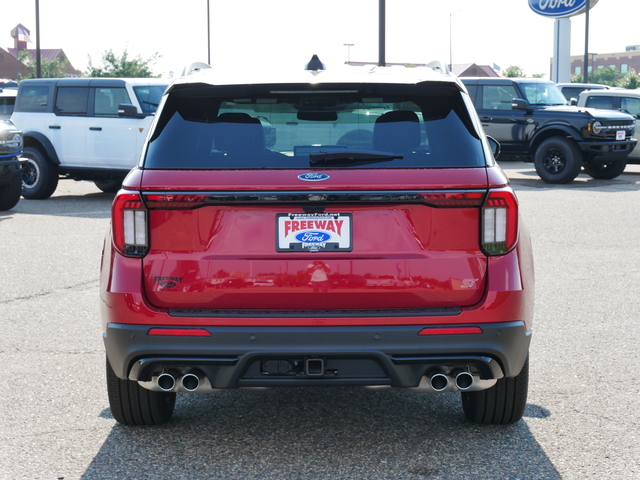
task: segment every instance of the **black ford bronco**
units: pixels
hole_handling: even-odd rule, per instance
[[[575,179],[583,166],[586,173],[596,179],[611,179],[620,175],[626,167],[628,156],[638,141],[632,138],[636,129],[633,116],[621,112],[591,109],[567,105],[566,100],[555,84],[546,80],[527,78],[462,78],[478,113],[486,133],[496,139],[501,145],[502,157],[513,157],[533,162],[539,176],[547,183],[569,183]]]
[[[24,161],[19,159],[19,155],[22,153],[23,143],[22,133],[9,119],[0,119],[0,211],[8,210],[14,207],[18,202],[21,196],[22,178],[22,165]]]

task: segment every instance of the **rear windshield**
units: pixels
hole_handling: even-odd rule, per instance
[[[457,88],[389,85],[341,86],[278,85],[271,87],[229,87],[191,86],[170,93],[148,145],[143,167],[165,169],[217,169],[296,168],[336,166],[347,167],[369,166],[380,168],[469,167],[486,165],[483,147],[471,121],[461,93]]]

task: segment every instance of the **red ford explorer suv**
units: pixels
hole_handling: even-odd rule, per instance
[[[524,413],[528,384],[528,356],[532,327],[534,285],[531,243],[520,217],[517,198],[494,158],[498,145],[485,135],[464,86],[442,68],[352,67],[337,71],[321,70],[279,71],[244,77],[204,70],[175,81],[164,94],[137,168],[130,173],[113,202],[111,231],[104,248],[101,273],[101,297],[109,402],[116,421],[130,425],[158,424],[170,420],[178,392],[214,393],[220,390],[257,387],[346,386],[411,389],[419,393],[460,392],[464,414],[473,423],[500,424],[518,421]]]

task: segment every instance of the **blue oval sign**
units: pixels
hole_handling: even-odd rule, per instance
[[[323,181],[328,179],[331,177],[327,174],[318,172],[310,172],[299,175],[298,176],[299,179],[305,181]]]
[[[529,0],[529,5],[532,10],[542,16],[554,18],[569,17],[583,12],[586,7],[586,0]],[[596,4],[598,0],[590,0],[590,9]]]
[[[316,231],[308,231],[297,234],[295,238],[297,241],[305,243],[324,243],[328,241],[331,237],[331,235],[327,233]]]

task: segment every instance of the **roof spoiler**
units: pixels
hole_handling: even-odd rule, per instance
[[[211,66],[205,63],[201,62],[194,62],[189,65],[185,65],[185,66],[182,71],[181,76],[185,76],[200,72],[200,71],[213,68]]]
[[[440,72],[445,74],[449,74],[451,73],[447,64],[439,60],[435,60],[427,64],[427,67],[430,68],[435,71],[436,70],[440,71]]]

